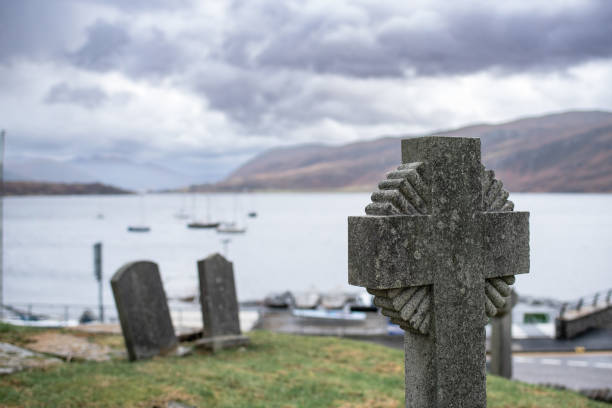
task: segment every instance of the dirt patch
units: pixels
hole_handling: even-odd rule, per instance
[[[357,403],[344,403],[338,407],[340,408],[400,408],[400,403],[396,400],[390,398],[384,397],[373,399],[369,399],[365,401]]]
[[[121,328],[119,324],[102,323],[93,323],[89,324],[81,325],[69,328],[69,330],[90,334],[121,334]]]
[[[84,337],[52,332],[44,332],[30,337],[31,343],[28,344],[28,349],[38,352],[48,354],[59,357],[67,361],[74,359],[80,360],[99,361],[105,361],[110,360],[111,354],[111,350],[108,346],[95,343]]]
[[[377,373],[399,374],[403,373],[404,369],[403,365],[393,362],[388,362],[384,363],[378,364],[374,367],[373,371]]]
[[[143,403],[137,405],[140,407],[155,408],[193,408],[193,396],[180,389],[170,387],[162,387],[164,396],[160,398]]]

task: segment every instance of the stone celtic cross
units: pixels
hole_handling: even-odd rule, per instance
[[[367,288],[375,297],[375,304],[388,316],[405,330],[406,407],[486,407],[485,328],[487,317],[493,316],[503,307],[515,275],[529,272],[529,213],[513,211],[513,204],[492,171],[485,171],[481,163],[479,138],[424,137],[402,140],[402,164],[382,181],[366,209],[367,216],[349,217],[349,284]]]

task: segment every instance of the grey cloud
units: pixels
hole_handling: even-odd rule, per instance
[[[136,37],[130,34],[124,23],[112,23],[105,21],[98,21],[87,29],[87,39],[84,45],[74,52],[68,55],[68,59],[75,65],[85,69],[104,72],[111,70],[119,70],[133,77],[148,76],[165,76],[187,65],[188,62],[179,44],[174,44],[168,40],[163,32],[157,29],[153,29],[141,33]]]
[[[67,41],[78,33],[76,27],[72,24],[77,17],[74,9],[69,2],[61,0],[50,1],[46,0],[25,0],[9,1],[0,1],[0,63],[6,62],[15,57],[25,57],[33,59],[48,57],[58,53]]]
[[[288,127],[329,117],[348,123],[379,123],[396,119],[368,105],[367,101],[357,105],[350,92],[307,89],[307,81],[313,74],[330,75],[326,80],[334,82],[334,76],[366,79],[458,75],[493,70],[501,74],[531,71],[563,71],[572,66],[592,60],[612,57],[612,2],[594,0],[580,7],[561,8],[556,11],[500,11],[494,8],[439,7],[429,10],[438,22],[413,25],[410,21],[420,9],[386,10],[376,5],[360,6],[362,18],[330,8],[330,13],[314,15],[274,2],[234,2],[235,23],[227,33],[222,46],[213,56],[242,74],[233,77],[224,75],[212,77],[204,85],[195,80],[192,86],[205,96],[213,108],[226,112],[233,119],[254,131],[265,132],[277,131],[282,122]]]
[[[113,24],[103,21],[98,21],[87,29],[87,42],[79,49],[70,55],[71,61],[76,65],[83,68],[98,71],[105,71],[119,67],[121,63],[121,57],[125,55],[125,51],[131,40],[126,28],[118,24]]]
[[[187,6],[193,1],[189,0],[88,0],[92,3],[96,3],[112,7],[129,12],[138,12],[149,11],[158,9],[165,10],[179,9]]]
[[[71,87],[66,81],[52,86],[43,101],[48,104],[73,104],[90,109],[96,108],[103,104],[108,99],[108,95],[103,91],[96,87]]]
[[[612,57],[612,1],[595,0],[571,7],[550,8],[545,11],[500,11],[495,4],[481,2],[480,8],[468,7],[468,2],[450,5],[442,1],[428,7],[435,23],[426,20],[414,25],[415,16],[422,11],[395,3],[379,4],[362,2],[334,3],[318,13],[300,2],[261,0],[236,1],[228,13],[228,23],[217,32],[216,24],[198,29],[191,20],[182,33],[182,27],[166,30],[164,17],[167,9],[177,7],[179,13],[194,11],[189,2],[152,1],[89,0],[90,4],[104,4],[118,11],[117,21],[97,20],[84,32],[75,33],[74,19],[79,18],[72,5],[77,3],[67,0],[21,0],[0,2],[0,63],[14,56],[34,58],[44,55],[51,59],[61,58],[79,68],[96,72],[117,71],[136,79],[182,88],[200,95],[214,109],[225,113],[236,124],[242,125],[241,133],[279,137],[290,130],[328,118],[354,125],[387,123],[398,119],[351,90],[351,80],[390,79],[413,77],[455,75],[493,70],[501,74],[539,70],[562,71],[574,65],[597,59]],[[46,103],[71,103],[93,108],[107,100],[95,93],[70,85],[70,77],[47,94]],[[68,39],[83,38],[84,42],[77,47],[68,48]],[[136,150],[140,147],[120,144],[121,149]],[[342,87],[333,81],[344,81]],[[147,15],[138,21],[139,14]]]
[[[227,67],[227,73],[215,77],[214,71],[202,70],[192,77],[188,85],[194,87],[198,93],[205,97],[213,108],[227,113],[235,121],[248,127],[251,132],[257,132],[261,130],[263,117],[274,112],[275,109],[292,95],[297,95],[300,91],[299,82],[295,76],[287,76],[278,72],[258,73]],[[216,69],[223,69],[221,66]]]
[[[359,77],[402,77],[406,71],[422,75],[460,74],[495,68],[504,70],[563,69],[568,66],[599,58],[612,57],[612,3],[604,0],[590,1],[583,9],[564,9],[555,13],[531,11],[501,13],[493,9],[467,9],[463,12],[451,7],[432,10],[443,23],[435,27],[420,26],[416,29],[407,23],[395,25],[392,29],[387,29],[384,24],[397,17],[412,17],[410,11],[404,15],[382,14],[364,8],[364,13],[372,17],[361,21],[326,20],[326,16],[304,17],[297,11],[277,23],[273,32],[269,35],[261,52],[253,58],[247,58],[248,48],[242,48],[242,58],[237,57],[237,47],[231,37],[226,42],[233,45],[230,56],[234,61],[245,60],[253,68],[268,67],[285,68]],[[362,31],[372,33],[372,39],[364,38]],[[244,35],[239,31],[230,35],[239,39]],[[343,29],[349,35],[340,35]]]

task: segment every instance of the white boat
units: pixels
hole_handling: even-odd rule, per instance
[[[181,209],[176,213],[175,213],[174,217],[177,219],[182,219],[180,220],[189,219],[189,214],[182,209]]]
[[[315,291],[309,291],[307,292],[300,292],[294,293],[295,305],[296,309],[313,309],[317,307],[320,303],[321,297],[319,293]]]
[[[225,223],[218,226],[216,230],[218,233],[235,234],[241,234],[246,232],[246,228],[242,228],[237,226],[236,224],[232,222],[233,223]]]
[[[146,217],[145,208],[144,198],[144,194],[140,194],[140,224],[135,224],[127,226],[127,231],[129,232],[146,233],[150,232],[151,228],[146,225],[145,221]]]
[[[321,320],[334,321],[364,321],[366,318],[366,312],[352,312],[344,310],[308,309],[294,309],[292,312],[293,316],[300,318]]]
[[[321,296],[321,306],[327,309],[341,309],[345,307],[351,300],[354,301],[356,296],[351,296],[347,294],[340,292],[332,292],[330,293],[326,293]]]

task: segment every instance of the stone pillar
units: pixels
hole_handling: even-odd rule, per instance
[[[499,376],[510,379],[512,378],[512,307],[517,303],[517,294],[513,291],[510,297],[506,299],[506,304],[498,313],[495,317],[491,318],[490,358],[490,373]]]

